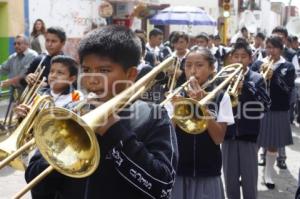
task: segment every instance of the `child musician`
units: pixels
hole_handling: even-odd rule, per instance
[[[293,65],[285,60],[281,55],[284,46],[281,38],[277,36],[270,36],[266,42],[266,49],[269,56],[262,61],[255,62],[252,67],[255,70],[260,70],[263,63],[269,63],[273,59],[273,63],[266,77],[267,81],[269,94],[272,102],[269,111],[267,112],[262,120],[261,129],[257,142],[259,146],[267,149],[266,159],[266,163],[264,171],[264,181],[267,188],[274,189],[275,185],[273,180],[274,168],[273,168],[276,158],[277,152],[277,148],[283,147],[287,145],[293,144],[289,116],[290,100],[291,92],[294,86],[295,73],[295,69]]]
[[[203,199],[207,198],[222,199],[224,198],[223,184],[220,177],[221,173],[222,160],[221,156],[220,143],[222,143],[226,132],[227,124],[232,124],[234,121],[231,105],[230,98],[228,94],[221,91],[213,102],[215,108],[208,106],[211,112],[215,112],[215,118],[211,117],[207,118],[207,129],[204,133],[195,135],[186,133],[176,125],[176,132],[178,141],[179,157],[179,162],[177,175],[174,188],[172,194],[172,199]],[[196,77],[191,81],[190,89],[186,95],[198,101],[202,99],[205,95],[205,91],[201,87],[204,83],[208,81],[210,76],[214,73],[215,68],[214,67],[215,59],[209,49],[199,47],[193,49],[186,57],[184,72],[187,78]]]
[[[235,124],[228,126],[226,131],[225,140],[222,146],[222,151],[223,167],[226,192],[228,199],[237,199],[241,198],[240,189],[242,186],[243,199],[257,199],[257,182],[258,176],[257,147],[256,142],[260,127],[260,121],[267,106],[271,102],[266,91],[266,86],[262,75],[249,69],[249,65],[251,64],[252,56],[252,51],[248,43],[241,42],[234,45],[231,54],[231,63],[239,63],[243,64],[243,79],[240,83],[238,93],[238,103],[236,107],[233,107],[233,111],[235,116]]]
[[[34,198],[51,198],[94,199],[118,199],[123,198],[134,199],[155,198],[168,199],[174,183],[178,156],[176,136],[166,110],[152,103],[147,103],[138,100],[119,113],[118,117],[110,116],[105,124],[99,127],[96,132],[101,151],[101,161],[96,171],[88,177],[81,179],[70,178],[56,172],[53,173],[31,190]],[[130,29],[120,26],[107,26],[92,32],[81,40],[79,50],[80,61],[82,66],[82,85],[87,92],[92,92],[98,95],[97,99],[98,105],[106,102],[120,93],[136,80],[137,68],[141,55],[141,45],[139,40]],[[28,182],[44,170],[49,165],[38,152],[31,160],[30,164],[25,173],[25,177]]]

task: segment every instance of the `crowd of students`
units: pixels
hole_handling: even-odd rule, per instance
[[[202,32],[193,39],[184,32],[172,32],[167,41],[163,44],[163,32],[156,28],[150,31],[147,43],[145,32],[141,30],[132,31],[122,26],[106,26],[88,33],[81,41],[78,49],[79,63],[73,58],[63,54],[63,49],[67,36],[61,27],[51,27],[46,30],[42,21],[37,19],[32,36],[32,46],[43,44],[38,47],[40,55],[34,54],[22,73],[17,75],[17,85],[34,85],[38,78],[34,72],[39,64],[46,67],[41,77],[47,77],[47,83],[40,94],[52,96],[56,106],[70,108],[90,92],[95,93],[97,97],[91,98],[88,102],[96,107],[108,101],[127,88],[129,82],[133,83],[146,74],[170,56],[176,57],[179,64],[176,74],[173,69],[168,71],[170,77],[176,77],[176,88],[191,78],[189,88],[181,92],[175,98],[191,98],[198,101],[204,98],[214,87],[202,88],[226,64],[241,63],[243,79],[238,85],[238,105],[233,108],[230,97],[225,89],[219,92],[212,101],[215,106],[206,106],[211,117],[207,119],[207,129],[201,134],[189,134],[170,119],[168,109],[159,105],[167,92],[164,79],[153,86],[147,97],[136,100],[126,110],[119,113],[119,117],[110,116],[108,122],[95,131],[101,150],[101,162],[97,170],[89,177],[78,179],[67,177],[55,171],[30,191],[33,198],[76,198],[80,199],[107,198],[111,199],[128,198],[132,199],[145,198],[202,199],[208,198],[219,199],[225,198],[234,199],[241,199],[240,186],[244,199],[257,199],[258,164],[265,166],[263,178],[267,188],[274,189],[276,182],[273,181],[274,165],[278,151],[277,167],[287,169],[285,161],[286,157],[284,147],[293,143],[290,124],[294,121],[294,108],[297,103],[294,82],[299,65],[297,53],[288,46],[288,31],[282,27],[276,27],[266,41],[264,33],[257,33],[252,44],[247,34],[242,34],[234,40],[230,46],[222,46],[219,35],[211,36]],[[25,173],[26,182],[30,181],[49,165],[37,149]],[[19,104],[14,110],[18,117],[25,118],[31,106]],[[258,163],[258,147],[266,149]],[[24,35],[16,38],[21,39],[28,50],[29,43]],[[266,66],[270,67],[264,78],[261,72]],[[221,178],[222,170],[224,175],[225,191]],[[6,63],[0,66],[0,71],[10,64]],[[160,117],[155,117],[157,110],[161,113]],[[153,99],[157,92],[160,98]],[[16,54],[25,55],[24,51]],[[43,54],[45,48],[48,54]],[[135,117],[128,117],[131,113]],[[243,33],[248,29],[243,28]]]

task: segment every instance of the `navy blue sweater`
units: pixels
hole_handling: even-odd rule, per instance
[[[271,101],[266,91],[266,86],[263,77],[259,74],[253,71],[249,70],[249,72],[244,76],[243,87],[241,93],[239,97],[239,102],[238,106],[233,108],[233,112],[235,117],[235,123],[227,127],[226,136],[225,134],[225,139],[234,139],[253,142],[257,142],[256,141],[259,131],[260,125],[260,121],[263,115],[263,112],[268,109],[269,105],[270,105]]]
[[[207,130],[204,133],[196,135],[188,134],[176,125],[176,132],[178,141],[179,159],[178,168],[178,172],[177,172],[179,176],[200,177],[206,177],[221,176],[221,170],[222,162],[220,146],[215,144],[209,134]],[[223,92],[220,92],[215,101],[218,106],[209,106],[209,110],[218,109],[219,105],[223,97]],[[216,112],[218,110],[213,110]]]
[[[137,101],[128,109],[121,112],[120,116],[131,116],[121,120],[112,126],[104,136],[98,138],[101,150],[101,160],[98,169],[89,177],[82,179],[73,179],[54,172],[34,188],[32,189],[33,199],[42,198],[40,199],[50,198],[95,199],[113,199],[128,198],[132,199],[151,198],[160,198],[165,199],[169,198],[176,174],[175,170],[177,166],[178,156],[176,136],[166,111],[153,104]],[[40,153],[36,153],[31,160],[25,174],[26,180],[29,181],[41,172],[47,165]]]
[[[273,75],[269,83],[269,95],[272,101],[270,109],[272,111],[288,111],[290,107],[290,100],[291,92],[294,86],[295,86],[294,81],[296,76],[295,73],[295,69],[293,65],[289,62],[286,62],[281,64],[273,71]],[[260,66],[264,63],[260,61],[256,61],[250,68],[254,71],[260,71]]]

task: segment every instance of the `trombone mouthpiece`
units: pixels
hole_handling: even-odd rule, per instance
[[[191,80],[196,80],[195,76],[192,76],[188,79]]]
[[[97,94],[93,93],[95,92],[90,92],[89,94],[88,92],[87,99],[90,99],[97,98]]]

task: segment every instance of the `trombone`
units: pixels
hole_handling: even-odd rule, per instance
[[[174,112],[173,119],[176,124],[185,132],[189,134],[200,134],[204,132],[207,128],[207,121],[204,116],[209,116],[206,106],[212,99],[216,97],[217,93],[229,84],[232,80],[238,73],[241,74],[242,64],[237,64],[232,64],[225,67],[211,80],[206,83],[207,84],[202,85],[202,89],[210,85],[220,78],[224,79],[218,86],[199,101],[189,98],[179,98],[174,100]]]
[[[37,117],[34,127],[34,138],[31,142],[36,144],[42,155],[48,162],[50,166],[34,179],[22,190],[13,197],[18,199],[22,196],[45,177],[54,169],[63,174],[70,177],[79,178],[85,177],[90,175],[97,169],[100,159],[100,151],[95,134],[95,131],[99,124],[103,123],[107,117],[121,110],[131,102],[139,97],[139,95],[147,89],[147,85],[151,84],[157,75],[158,75],[168,67],[173,64],[174,58],[170,57],[154,68],[147,74],[125,90],[107,102],[86,114],[81,117],[66,109],[56,107],[42,110]]]
[[[266,81],[266,77],[268,73],[272,68],[273,63],[274,65],[274,60],[271,60],[271,57],[268,62],[264,63],[261,65],[261,69],[260,73],[263,77]]]
[[[263,77],[266,82],[267,86],[267,92],[269,93],[270,84],[270,80],[267,80],[267,75],[272,68],[273,63],[274,65],[274,60],[271,60],[271,58],[269,58],[268,62],[262,64],[260,68],[260,73]]]
[[[244,76],[243,75],[243,70],[241,70],[236,78],[233,79],[235,80],[231,82],[228,86],[226,92],[229,94],[232,106],[232,107],[236,107],[237,106],[239,102],[238,97],[240,94],[238,89],[238,85],[241,80],[243,81]]]
[[[18,170],[25,170],[26,167],[21,157],[17,158],[19,156],[25,151],[34,146],[28,142],[32,137],[32,133],[31,131],[36,120],[35,118],[40,110],[45,108],[54,104],[53,100],[48,95],[42,96],[36,94],[32,96],[31,97],[33,101],[33,104],[28,114],[21,122],[11,135],[7,139],[0,143],[0,169],[9,164],[12,167]],[[26,150],[22,149],[26,146]],[[44,83],[42,81],[40,84]],[[35,96],[34,100],[33,96]]]

